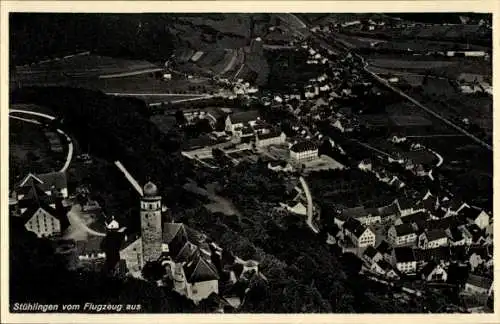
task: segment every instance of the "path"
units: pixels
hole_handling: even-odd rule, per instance
[[[142,74],[146,74],[163,71],[163,68],[152,68],[148,69],[135,71],[125,72],[112,74],[102,75],[99,76],[99,79],[103,79],[116,78],[122,77],[133,76]]]
[[[137,181],[127,170],[120,161],[115,161],[114,163],[118,168],[124,174],[126,179],[131,183],[135,190],[139,193],[141,197],[143,196],[143,192],[142,188]]]
[[[312,196],[307,183],[303,177],[301,176],[299,179],[307,199],[307,218],[306,223],[316,234],[320,232],[316,224],[313,223],[313,203]]]
[[[10,113],[16,113],[36,116],[45,118],[53,121],[56,117],[47,114],[36,112],[26,110],[14,109],[9,110],[9,118],[12,118],[36,124],[42,124],[38,120],[22,118],[23,117],[14,116],[10,115]],[[65,137],[68,144],[68,153],[65,162],[63,166],[58,172],[65,172],[68,168],[72,160],[74,152],[74,146],[72,141],[70,137],[64,132],[60,129],[56,129],[57,132]]]
[[[67,233],[65,234],[65,238],[72,238],[78,240],[86,240],[88,235],[92,235],[97,236],[104,237],[107,235],[104,233],[98,232],[88,227],[83,220],[81,214],[81,205],[73,205],[70,210],[67,214],[69,222],[70,222],[70,226]]]
[[[366,64],[364,70],[369,74],[376,80],[383,85],[397,94],[411,102],[415,105],[451,127],[467,136],[480,145],[491,151],[493,150],[492,146],[480,139],[474,135],[455,124],[419,102],[402,91],[398,89],[393,86],[387,81],[368,69]]]

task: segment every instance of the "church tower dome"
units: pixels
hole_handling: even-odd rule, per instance
[[[143,188],[143,192],[144,196],[156,196],[158,192],[158,189],[156,185],[150,181],[146,183]]]

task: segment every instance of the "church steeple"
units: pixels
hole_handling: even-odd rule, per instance
[[[141,223],[141,232],[143,251],[142,266],[149,261],[157,261],[161,255],[162,251],[161,247],[162,239],[162,218],[161,213],[162,209],[161,196],[158,195],[158,189],[156,185],[149,180],[143,187],[143,196],[140,203],[141,205],[140,211]]]

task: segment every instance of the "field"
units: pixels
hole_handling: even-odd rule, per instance
[[[61,58],[57,60],[52,60],[48,62],[21,66],[16,66],[16,71],[19,78],[43,78],[44,75],[51,74],[61,74],[70,77],[87,77],[137,71],[158,68],[155,64],[145,61],[121,59],[96,55],[79,55],[68,58]]]

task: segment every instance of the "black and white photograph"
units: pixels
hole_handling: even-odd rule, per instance
[[[187,12],[123,13],[9,12],[8,17],[8,107],[2,107],[8,120],[8,187],[1,192],[8,197],[8,242],[8,310],[15,314],[69,313],[74,314],[313,314],[391,314],[494,313],[493,273],[493,14],[489,12],[284,12]]]

